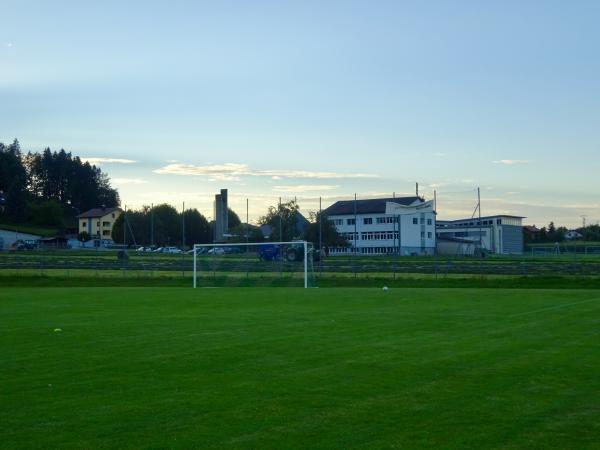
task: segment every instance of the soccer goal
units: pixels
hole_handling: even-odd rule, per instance
[[[314,287],[314,262],[319,256],[319,252],[315,252],[312,244],[306,241],[292,241],[288,242],[232,243],[196,244],[192,248],[193,258],[193,287],[234,286],[281,286]]]

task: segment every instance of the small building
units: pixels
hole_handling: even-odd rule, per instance
[[[458,238],[468,240],[477,244],[481,243],[482,249],[496,254],[523,254],[523,245],[524,247],[522,221],[524,217],[508,215],[497,215],[478,218],[473,218],[454,220],[438,220],[436,228],[437,239]]]
[[[28,233],[23,233],[16,230],[4,229],[0,229],[0,250],[7,250],[9,249],[18,242],[22,241],[31,242],[39,242],[42,236]]]
[[[114,224],[118,217],[122,214],[122,210],[117,207],[113,207],[109,208],[95,208],[85,212],[77,216],[78,220],[78,233],[87,232],[90,238],[111,239]]]
[[[523,225],[523,230],[525,241],[526,242],[534,242],[538,240],[539,238],[540,233],[540,229],[534,225],[525,225],[524,227]]]
[[[441,238],[437,237],[437,255],[460,256],[471,256],[475,255],[478,244],[470,240],[457,238]]]
[[[582,239],[583,237],[583,235],[581,233],[576,230],[570,230],[566,232],[564,236],[566,240],[575,240]]]
[[[362,255],[384,255],[388,254],[409,255],[435,255],[436,243],[436,213],[434,209],[433,201],[427,201],[423,198],[418,196],[404,197],[381,198],[362,200],[352,200],[338,201],[323,211],[324,216],[335,226],[337,231],[352,245],[348,247],[331,247],[328,253],[332,256],[358,253]]]

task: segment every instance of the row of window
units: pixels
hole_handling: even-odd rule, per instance
[[[385,216],[383,217],[376,217],[376,224],[394,223],[398,223],[398,216]],[[413,224],[423,224],[432,225],[433,222],[431,218],[426,219],[422,216],[420,219],[416,217],[412,219]],[[340,226],[344,224],[344,219],[328,219],[335,225]],[[364,225],[369,225],[373,224],[373,217],[366,217],[362,219]],[[346,221],[346,225],[355,225],[355,218],[347,218]]]
[[[392,231],[382,231],[378,232],[360,232],[360,240],[391,240],[399,238],[399,233]],[[350,232],[348,233],[341,233],[341,235],[345,240],[351,241],[358,240],[359,236],[359,233]],[[433,233],[429,232],[421,231],[421,239],[426,237],[430,239],[433,237]]]
[[[104,221],[103,223],[102,221],[102,226],[105,227],[111,227],[111,223],[106,221]],[[84,228],[87,226],[87,222],[82,222],[81,225],[82,228]],[[96,223],[97,227],[100,227],[100,221],[99,221]]]
[[[372,254],[392,254],[397,252],[397,247],[371,247],[349,248],[342,248],[336,247],[329,250],[331,254],[345,254],[349,253]]]

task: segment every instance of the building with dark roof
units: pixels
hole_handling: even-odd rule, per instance
[[[323,211],[324,216],[335,226],[337,230],[352,245],[348,248],[329,248],[329,255],[353,254],[372,255],[398,254],[403,255],[434,255],[436,246],[436,237],[435,233],[436,215],[433,202],[418,196],[410,196],[338,201]]]
[[[92,238],[111,239],[113,226],[118,217],[122,214],[122,210],[117,207],[112,207],[106,208],[93,208],[77,216],[78,220],[78,227],[79,233],[86,232]]]

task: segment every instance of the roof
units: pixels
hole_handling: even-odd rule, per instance
[[[416,201],[424,202],[423,198],[415,196],[409,197],[399,197],[358,200],[350,200],[338,201],[324,210],[323,213],[328,216],[341,215],[353,215],[355,212],[355,204],[356,206],[356,214],[371,214],[375,213],[385,214],[386,210],[386,203],[391,202],[406,206],[410,206]]]
[[[111,207],[109,208],[94,208],[87,211],[77,216],[79,218],[93,218],[102,217],[115,211],[121,211],[121,209],[117,207]]]
[[[522,228],[530,232],[535,233],[540,231],[541,230],[534,225],[533,226],[529,225],[526,225]]]

